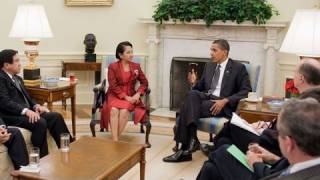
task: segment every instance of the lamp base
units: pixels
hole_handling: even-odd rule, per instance
[[[38,80],[25,80],[24,78],[23,82],[24,80],[24,85],[28,87],[34,87],[42,85],[41,84],[41,80],[40,79]]]
[[[25,68],[24,70],[23,68],[24,80],[25,86],[40,86],[41,82],[40,73],[40,68],[31,69]]]

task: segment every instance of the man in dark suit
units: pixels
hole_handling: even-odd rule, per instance
[[[215,151],[209,154],[209,160],[205,162],[196,180],[207,180],[211,179],[220,180],[231,180],[235,179],[242,180],[256,180],[270,175],[277,176],[285,169],[289,166],[292,162],[284,152],[282,147],[281,152],[285,157],[278,156],[270,152],[257,144],[250,145],[247,154],[247,161],[253,170],[253,172],[250,171],[229,153],[227,151],[230,145],[223,145]],[[319,138],[320,138],[318,131],[312,132],[312,128],[304,129],[309,127],[305,126],[304,117],[313,114],[308,119],[316,117],[314,110],[317,108],[312,108],[306,112],[305,109],[311,106],[305,106],[305,101],[297,101],[295,100],[284,107],[279,116],[283,119],[286,118],[287,122],[294,126],[294,131],[292,130],[296,137],[300,135],[305,143],[311,143],[320,149],[319,140],[314,139],[312,136],[307,136],[308,133],[314,133]],[[312,97],[311,104],[320,105],[320,87],[318,86],[304,91],[299,98],[309,101]],[[314,124],[316,128],[320,126],[319,121]],[[287,108],[299,103],[301,103],[294,108]],[[296,120],[290,121],[287,119],[296,118]],[[272,163],[272,166],[267,165]],[[277,121],[277,128],[279,123]],[[286,111],[286,114],[282,113]],[[289,117],[288,113],[291,113]],[[301,118],[298,121],[297,118]],[[311,123],[314,123],[314,119]],[[295,127],[299,125],[299,128]],[[318,153],[317,157],[319,157]]]
[[[32,133],[31,140],[33,145],[40,148],[40,158],[48,154],[47,137],[47,129],[48,129],[55,141],[58,147],[60,147],[60,133],[70,133],[65,123],[63,118],[60,114],[55,112],[51,112],[45,107],[35,103],[31,98],[24,87],[23,80],[16,74],[20,73],[21,66],[17,51],[8,49],[0,52],[0,68],[1,66],[0,75],[0,114],[7,125],[12,126],[16,126],[24,128],[30,130]]]
[[[28,155],[26,146],[25,141],[19,129],[10,127],[11,128],[6,128],[6,127],[2,119],[0,117],[0,143],[6,146],[8,150],[8,153],[14,166],[16,170],[20,168],[20,166],[24,166],[28,165],[29,160],[28,159]]]
[[[280,179],[278,180],[293,179],[315,179],[313,180],[320,179],[320,131],[319,133],[320,123],[319,119],[320,115],[320,103],[312,98],[301,100],[291,100],[283,109],[280,113],[277,123],[277,129],[279,133],[278,138],[281,151],[283,155],[287,158],[291,165],[287,169],[283,171],[265,178],[265,180]]]
[[[228,56],[230,48],[228,42],[222,39],[220,39],[213,42],[210,49],[211,53],[212,62],[207,63],[201,78],[188,94],[186,100],[180,109],[180,119],[178,122],[175,134],[175,140],[183,146],[174,154],[163,159],[166,162],[179,162],[192,160],[192,153],[198,149],[200,144],[196,135],[197,128],[196,124],[198,119],[202,117],[210,117],[214,116],[219,117],[225,117],[230,118],[232,113],[236,110],[239,100],[246,97],[251,90],[250,82],[248,73],[244,65],[229,58]]]

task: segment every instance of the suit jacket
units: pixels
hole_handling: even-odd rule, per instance
[[[320,164],[294,173],[286,176],[279,177],[279,175],[283,172],[279,172],[266,177],[260,180],[319,180],[320,178]]]
[[[109,65],[108,70],[108,78],[109,86],[106,94],[106,98],[103,107],[101,111],[101,119],[100,124],[101,128],[108,128],[108,123],[110,119],[110,107],[107,100],[121,99],[122,101],[126,95],[133,96],[136,92],[140,92],[141,96],[145,93],[148,87],[148,81],[145,76],[141,69],[140,65],[138,63],[130,62],[129,63],[131,74],[129,82],[124,82],[124,78],[122,76],[124,73],[121,67],[121,62],[117,61]],[[145,107],[142,101],[138,102],[140,103],[134,105],[134,113],[135,111],[134,122],[135,124],[143,120],[145,116],[145,111],[146,113]],[[139,86],[136,91],[135,87],[138,80],[140,82],[140,86]],[[124,90],[128,87],[128,91]]]
[[[1,117],[0,118],[0,125],[5,125],[5,124]]]
[[[249,92],[252,90],[248,73],[245,67],[242,63],[235,61],[230,58],[227,64],[224,72],[221,86],[220,97],[212,96],[214,100],[215,99],[219,99],[228,98],[229,102],[224,108],[225,113],[230,116],[235,111],[239,101],[242,99],[247,97]],[[205,67],[201,78],[192,89],[197,90],[207,93],[210,87],[217,63],[207,62]]]
[[[287,159],[286,158],[282,158],[279,160],[274,164],[270,167],[265,164],[266,163],[255,163],[253,164],[254,172],[255,176],[259,179],[270,175],[276,173],[274,174],[278,174],[278,172],[282,172],[285,169],[290,165]]]
[[[108,79],[109,85],[108,89],[107,94],[111,93],[115,95],[120,99],[123,99],[127,94],[121,89],[127,84],[124,84],[123,79],[121,76],[122,75],[120,65],[121,67],[120,60],[109,65],[108,70]],[[130,81],[129,87],[130,87],[128,96],[129,95],[130,96],[134,95],[137,91],[141,93],[143,95],[148,87],[148,81],[145,76],[141,69],[140,65],[138,63],[130,62],[129,61],[130,70],[132,75]],[[137,81],[139,80],[140,84],[139,89],[135,90],[135,86]]]
[[[19,116],[20,116],[23,109],[26,108],[32,109],[36,104],[31,98],[27,92],[24,85],[22,78],[16,75],[14,75],[16,79],[17,79],[21,86],[21,91],[7,74],[7,73],[2,70],[0,70],[0,105],[1,103],[0,110],[0,115]],[[25,96],[30,105],[30,107],[28,107],[23,96],[23,92]]]

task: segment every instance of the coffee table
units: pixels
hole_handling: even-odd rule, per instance
[[[16,179],[36,179],[69,180],[78,179],[84,180],[91,179],[102,180],[106,179],[111,180],[120,178],[124,174],[136,164],[140,161],[140,180],[144,180],[145,176],[145,149],[143,145],[131,144],[123,142],[116,142],[103,138],[84,136],[70,145],[71,149],[69,153],[64,153],[57,150],[41,159],[40,160],[40,165],[41,169],[40,173],[29,173],[17,171],[13,171],[11,174]]]

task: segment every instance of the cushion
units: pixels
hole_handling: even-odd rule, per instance
[[[224,124],[224,123],[228,121],[228,119],[221,117],[209,117],[207,118],[200,118],[198,122],[197,123],[197,129],[206,132],[216,134],[221,130]]]

